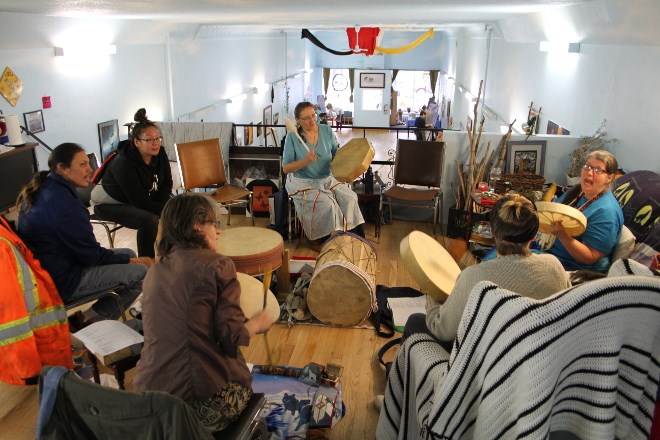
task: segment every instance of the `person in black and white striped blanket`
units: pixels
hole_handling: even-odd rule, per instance
[[[561,438],[600,439],[648,439],[660,374],[660,278],[649,269],[631,260],[619,260],[610,269],[608,277],[570,288],[542,300],[523,297],[488,282],[479,282],[471,292],[452,352],[448,353],[429,334],[416,334],[408,338],[401,348],[391,370],[376,433],[377,439],[504,439],[524,437],[530,439]]]

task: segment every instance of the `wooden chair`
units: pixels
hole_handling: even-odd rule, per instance
[[[105,229],[107,236],[110,248],[114,248],[114,240],[116,231],[123,228],[123,226],[113,221],[101,219],[97,214],[90,212],[90,222],[101,226]],[[86,188],[76,188],[77,193],[85,206],[89,209],[91,205],[91,193],[95,185],[90,182]],[[89,153],[88,155],[90,166],[94,173],[98,168],[99,164],[95,153]]]
[[[228,211],[228,226],[231,219],[231,205],[244,205],[251,213],[253,226],[255,222],[252,211],[252,192],[243,187],[227,183],[219,138],[174,144],[181,177],[182,187],[186,192],[196,188],[205,188],[212,187],[217,188],[209,195]]]
[[[392,205],[398,205],[417,208],[431,209],[433,213],[433,234],[436,234],[436,225],[443,212],[443,201],[442,178],[445,146],[444,142],[438,142],[407,140],[400,139],[397,144],[394,171],[394,181],[392,186],[383,192],[383,205],[389,205],[390,221],[392,220]]]

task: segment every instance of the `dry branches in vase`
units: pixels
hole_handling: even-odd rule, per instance
[[[567,172],[568,177],[580,177],[583,165],[585,164],[587,155],[592,151],[605,149],[608,145],[617,141],[617,139],[610,139],[605,129],[606,123],[604,119],[600,126],[592,136],[582,136],[579,140],[578,146],[570,155],[570,166]]]
[[[470,205],[470,192],[476,187],[477,183],[484,180],[485,172],[490,149],[490,141],[487,145],[486,150],[481,159],[477,159],[478,152],[485,119],[482,114],[478,127],[476,123],[470,123],[469,118],[467,128],[469,143],[469,156],[467,164],[460,164],[457,159],[455,162],[459,182],[456,188],[452,182],[452,192],[454,195],[457,209],[462,210],[468,209]],[[478,107],[480,102],[483,84],[483,79],[480,84],[473,111],[473,121],[478,121]]]

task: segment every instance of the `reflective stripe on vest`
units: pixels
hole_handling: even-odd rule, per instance
[[[29,316],[10,322],[0,325],[0,346],[4,346],[33,336],[33,330],[66,323],[66,311],[63,305],[56,305],[45,308],[38,308],[40,302],[33,271],[13,243],[1,236],[0,238],[10,244],[12,250],[17,264],[17,279],[21,288],[24,293],[24,299]]]

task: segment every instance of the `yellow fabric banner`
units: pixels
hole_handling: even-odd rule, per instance
[[[408,45],[397,48],[384,48],[377,46],[374,50],[385,54],[399,54],[411,50],[417,46],[425,40],[429,38],[434,38],[434,32],[433,28],[430,29]]]

